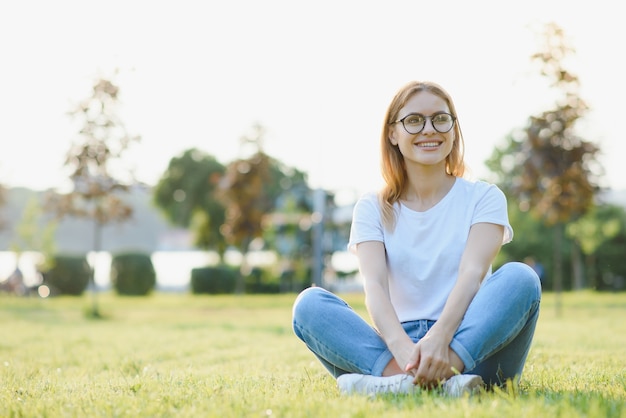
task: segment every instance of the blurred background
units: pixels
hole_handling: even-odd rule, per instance
[[[48,282],[46,294],[81,293],[88,287],[143,294],[155,290],[205,293],[297,291],[311,284],[342,290],[361,290],[355,259],[345,251],[353,205],[360,194],[381,187],[378,146],[383,115],[394,93],[409,80],[432,80],[444,86],[454,98],[464,135],[471,178],[497,183],[507,193],[516,240],[504,247],[497,261],[522,260],[538,268],[546,290],[579,289],[622,290],[626,273],[626,177],[623,173],[619,98],[626,97],[626,87],[619,81],[626,66],[619,40],[626,38],[615,3],[602,0],[590,7],[565,1],[532,0],[511,5],[488,1],[438,3],[418,1],[358,2],[228,1],[28,1],[0,3],[0,33],[3,59],[0,68],[0,148],[0,284],[4,290],[29,295]]]

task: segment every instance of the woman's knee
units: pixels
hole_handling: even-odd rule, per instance
[[[303,318],[308,316],[316,311],[321,300],[327,291],[319,287],[309,287],[301,292],[297,297],[293,304],[292,315],[294,320]]]
[[[541,293],[541,282],[536,272],[531,267],[524,263],[520,262],[508,262],[499,268],[498,271],[508,281],[513,279],[514,286],[518,288],[518,292],[525,290],[533,294],[540,295]]]

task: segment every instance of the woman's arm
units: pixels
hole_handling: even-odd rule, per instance
[[[417,345],[406,370],[414,370],[417,383],[426,384],[435,384],[442,379],[450,377],[453,373],[449,350],[449,346],[455,333],[458,328],[469,305],[478,291],[482,281],[502,244],[503,226],[489,223],[478,223],[471,227],[466,245],[460,263],[457,281],[448,298],[441,315],[437,321],[422,340]]]
[[[398,368],[393,374],[401,373],[405,368],[413,350],[414,344],[402,327],[390,300],[388,281],[388,273],[384,243],[376,241],[367,241],[357,245],[356,251],[359,262],[359,269],[364,279],[365,301],[368,312],[374,324],[396,360]]]

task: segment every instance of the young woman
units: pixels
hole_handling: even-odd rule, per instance
[[[491,265],[501,246],[511,241],[514,233],[508,221],[506,197],[495,185],[464,179],[463,139],[452,97],[440,86],[431,82],[411,82],[400,89],[388,107],[381,135],[382,173],[386,184],[380,192],[363,195],[355,205],[348,248],[357,256],[364,285],[366,306],[374,327],[370,325],[337,296],[319,287],[308,288],[299,295],[293,306],[293,330],[336,379],[341,393],[410,393],[419,388],[440,388],[449,395],[458,396],[486,385],[503,385],[509,380],[519,380],[529,351],[539,313],[541,290],[538,276],[529,266],[517,262],[507,263],[493,273]]]

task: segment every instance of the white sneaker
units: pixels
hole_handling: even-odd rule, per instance
[[[337,384],[339,389],[342,394],[351,394],[355,393],[359,394],[372,395],[388,393],[401,394],[412,393],[417,389],[413,382],[414,377],[407,374],[402,374],[386,377],[358,374],[343,374],[337,378]]]
[[[477,393],[484,384],[483,379],[478,375],[464,374],[460,374],[451,377],[443,383],[442,387],[445,394],[454,397],[461,397],[466,393],[470,394]]]

